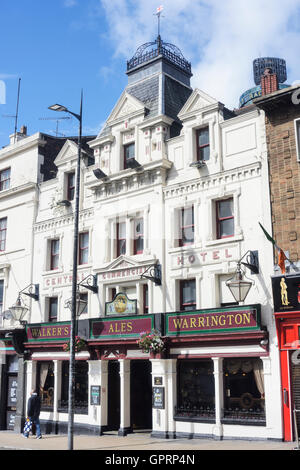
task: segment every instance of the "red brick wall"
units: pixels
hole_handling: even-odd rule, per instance
[[[300,118],[300,105],[294,105],[291,103],[287,105],[281,105],[272,111],[266,112],[266,125],[267,141],[269,157],[270,183],[270,190],[272,214],[273,236],[277,243],[284,251],[289,250],[291,260],[295,261],[299,260],[300,254],[300,164],[297,160],[296,141],[294,122],[294,118]]]

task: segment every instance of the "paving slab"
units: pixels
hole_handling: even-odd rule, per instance
[[[260,451],[293,451],[297,446],[295,442],[287,442],[263,440],[261,441],[236,440],[192,439],[164,439],[152,438],[149,433],[137,433],[129,434],[125,437],[121,437],[114,433],[107,433],[101,436],[74,435],[74,450],[78,450],[82,451],[87,450],[104,451],[108,454],[114,451],[145,451],[149,452],[156,451],[169,451],[175,453],[178,451],[196,451],[200,450],[213,451],[238,451],[242,450],[247,451],[253,450]],[[0,431],[0,450],[10,450],[63,451],[68,450],[68,435],[43,435],[42,439],[36,439],[33,435],[26,439],[20,434],[9,431]]]

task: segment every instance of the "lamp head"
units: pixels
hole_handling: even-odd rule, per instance
[[[62,112],[66,112],[67,110],[68,109],[64,106],[59,104],[55,104],[48,107],[48,109],[55,111]]]

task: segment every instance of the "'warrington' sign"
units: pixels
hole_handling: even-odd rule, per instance
[[[167,314],[166,329],[167,336],[179,336],[191,334],[216,333],[227,331],[246,330],[260,329],[260,313],[259,306],[254,306],[252,307],[239,307],[228,309],[205,310],[201,311],[184,312]]]

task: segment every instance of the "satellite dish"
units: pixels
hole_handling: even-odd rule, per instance
[[[15,317],[13,317],[13,312],[12,314],[11,310],[7,310],[3,311],[0,315],[1,317],[2,315],[3,319],[7,320],[11,320]]]

